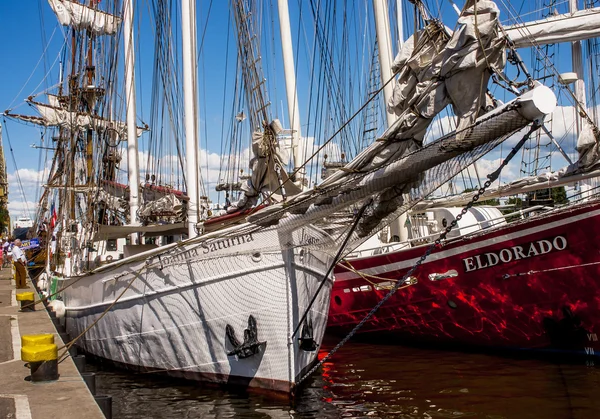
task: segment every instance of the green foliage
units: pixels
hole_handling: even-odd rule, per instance
[[[8,210],[5,205],[6,204],[2,204],[0,207],[0,234],[3,234],[8,231],[9,226],[10,222],[10,216]]]
[[[564,204],[568,203],[568,200],[566,191],[564,186],[562,186],[558,187],[552,188],[552,198],[554,202],[554,204]]]

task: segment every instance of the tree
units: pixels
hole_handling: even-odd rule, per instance
[[[552,188],[552,198],[554,202],[554,204],[564,204],[568,203],[568,200],[566,191],[564,186],[562,186],[558,187]]]
[[[0,235],[6,233],[4,232],[9,233],[8,230],[10,222],[10,216],[8,211],[5,205],[1,205],[0,208]]]

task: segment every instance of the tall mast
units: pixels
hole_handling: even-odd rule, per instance
[[[379,54],[381,76],[382,80],[382,85],[388,82],[392,77],[392,60],[391,37],[387,0],[373,0],[373,5],[374,11]],[[389,82],[383,89],[384,98],[386,105],[393,96],[393,83]],[[387,120],[387,127],[391,126],[396,121],[397,116],[392,113],[386,112]]]
[[[396,3],[397,30],[398,34],[398,49],[401,50],[404,43],[404,39],[403,18],[403,12],[402,14],[403,9],[402,2],[404,0],[397,0]]]
[[[196,236],[196,225],[198,221],[198,170],[197,163],[198,141],[196,95],[197,78],[196,65],[196,11],[195,0],[182,0],[182,41],[183,69],[184,109],[186,144],[186,164],[187,194],[189,198],[188,209],[188,237]]]
[[[585,84],[583,79],[584,73],[581,41],[574,41],[571,43],[572,51],[572,69],[577,75],[577,79],[574,86],[575,90],[575,98],[585,110],[586,104]],[[590,178],[580,182],[580,188],[581,198],[587,199],[591,196],[590,191],[592,187]],[[576,130],[578,137],[581,131],[583,120],[575,106],[575,118]],[[569,13],[575,13],[578,9],[577,0],[569,0]]]
[[[297,90],[297,84],[294,65],[293,49],[288,4],[288,0],[278,0],[278,6],[281,42],[285,76],[287,101],[290,124],[292,131],[292,145],[294,172],[297,172],[294,180],[299,182],[299,186],[303,188],[303,183],[305,175],[305,171],[303,167],[304,162],[299,147],[299,140],[301,136],[301,130]]]
[[[387,0],[373,0],[373,6],[374,12],[380,64],[380,70],[383,88],[384,102],[387,106],[393,95],[393,83],[388,81],[393,77],[392,70],[392,60],[391,33],[389,19],[389,13],[387,4]],[[402,213],[394,222],[390,223],[390,232],[392,237],[396,235],[401,243],[408,239],[408,232],[405,226],[407,219],[407,215]],[[391,127],[398,117],[395,113],[386,112],[387,127]],[[399,23],[402,17],[401,2],[397,2]],[[401,31],[399,45],[403,42]]]
[[[138,152],[137,137],[136,114],[136,99],[134,73],[134,58],[133,15],[133,0],[126,0],[124,4],[123,26],[124,30],[125,56],[125,67],[124,71],[125,75],[126,99],[127,125],[127,144],[128,176],[130,192],[129,202],[130,208],[130,223],[137,226],[139,222],[137,214],[139,207],[139,175]],[[134,244],[136,239],[135,233],[132,237],[132,244]]]
[[[584,109],[586,106],[586,101],[585,84],[583,79],[584,73],[581,41],[574,41],[571,43],[572,47],[572,61],[573,71],[577,74],[578,78],[575,83],[575,97]],[[569,0],[569,11],[574,14],[578,9],[577,0]],[[577,133],[579,133],[581,129],[582,119],[576,111],[576,121]]]

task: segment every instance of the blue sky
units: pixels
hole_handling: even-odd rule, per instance
[[[51,67],[64,40],[63,32],[46,0],[22,0],[4,2],[0,16],[0,35],[3,40],[3,58],[0,73],[2,84],[0,91],[0,106],[2,110],[10,108],[17,112],[27,112],[27,106],[21,104],[29,95],[43,91],[58,80],[58,66]],[[198,32],[201,37],[204,33],[203,53],[199,60],[200,106],[202,160],[209,161],[214,171],[220,159],[222,131],[224,88],[226,82],[231,90],[235,49],[230,38],[228,51],[228,36],[234,36],[228,26],[230,21],[229,2],[224,0],[198,1]],[[10,209],[12,218],[22,215],[27,208],[33,217],[41,179],[39,172],[51,155],[29,147],[34,143],[39,143],[41,130],[9,121],[3,128],[4,151],[9,175]],[[138,116],[147,122],[150,112],[149,108],[152,72],[152,34],[154,30],[148,17],[149,1],[141,0],[141,11],[138,17],[142,23],[138,37],[140,41],[136,46],[138,101]],[[263,42],[268,51],[265,61],[270,63],[264,70],[270,84],[270,96],[275,114],[285,121],[285,104],[282,72],[279,65],[281,53],[274,34],[279,33],[275,22],[269,22],[262,27]],[[307,34],[311,31],[307,1],[300,14],[297,1],[290,1],[293,37],[299,36],[302,41],[296,53],[300,56],[310,53],[310,41]],[[448,1],[431,2],[433,13],[443,16],[446,24],[452,28],[456,20],[456,15]],[[305,59],[298,63],[298,84],[308,84],[309,60]],[[519,4],[517,12],[526,19],[533,2],[512,1]],[[300,88],[301,116],[308,107],[308,92]],[[411,29],[412,11],[406,11],[404,16],[406,34]],[[561,67],[569,63],[567,48],[562,50]],[[363,2],[357,0],[354,4],[366,10],[372,1]],[[15,174],[18,168],[21,183],[24,187],[24,197]],[[364,23],[357,16],[354,24],[358,27]],[[210,15],[208,26],[204,28],[210,5]],[[357,100],[350,108],[356,109],[360,105]],[[303,15],[300,31],[297,21]],[[530,61],[530,57],[524,55],[523,59]],[[228,53],[230,62],[226,68]],[[456,1],[460,8],[463,2]],[[362,52],[357,48],[357,57]],[[508,18],[505,12],[503,21]]]

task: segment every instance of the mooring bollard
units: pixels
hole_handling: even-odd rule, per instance
[[[96,374],[92,372],[82,372],[81,375],[89,390],[92,395],[95,396],[96,394]]]
[[[79,372],[81,373],[85,372],[86,364],[86,360],[85,355],[74,355],[76,356],[72,356],[73,361],[75,364]]]
[[[30,377],[32,382],[51,381],[58,379],[58,365],[57,361],[58,355],[58,351],[57,346],[53,343],[39,343],[21,347],[21,359],[28,363],[31,373]]]
[[[96,395],[94,397],[97,403],[100,408],[106,419],[112,419],[112,397],[107,395]]]
[[[23,347],[27,346],[31,346],[43,344],[54,344],[55,342],[53,334],[39,334],[35,335],[21,335],[21,346]]]
[[[24,292],[16,294],[16,300],[20,302],[21,311],[23,312],[30,311],[35,311],[35,306],[34,302],[35,300],[34,293],[32,292]]]

